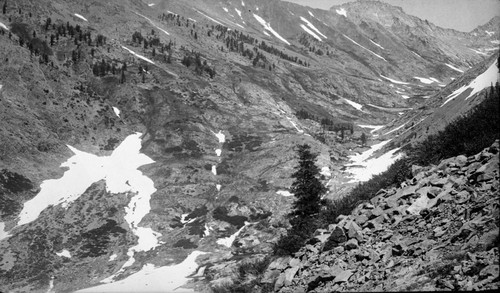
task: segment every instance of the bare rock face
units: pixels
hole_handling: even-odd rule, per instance
[[[414,175],[420,180],[409,179],[401,188],[381,191],[371,202],[375,205],[363,203],[351,215],[340,217],[338,224],[332,224],[328,232],[331,238],[325,243],[318,242],[312,247],[305,247],[297,253],[293,267],[298,269],[292,281],[276,283],[280,292],[301,292],[314,290],[316,292],[387,290],[405,291],[411,290],[491,290],[499,287],[499,222],[498,201],[499,175],[498,162],[499,140],[476,156],[467,157],[461,156],[448,159],[439,165],[424,168]],[[282,272],[277,279],[289,280],[292,265],[268,267],[275,274]],[[398,206],[394,207],[387,205],[387,200],[398,200]],[[332,242],[339,246],[332,249]]]

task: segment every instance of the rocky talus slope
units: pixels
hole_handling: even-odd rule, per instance
[[[280,258],[271,263],[264,279],[274,283],[275,292],[326,292],[341,291],[474,290],[499,289],[499,204],[498,200],[499,178],[499,144],[498,139],[493,145],[473,157],[458,156],[444,160],[439,164],[423,168],[413,166],[414,177],[404,182],[400,188],[382,190],[369,202],[362,203],[348,216],[340,216],[337,224],[331,224],[326,230],[318,230],[314,239],[316,243],[309,244],[297,253],[294,258]]]

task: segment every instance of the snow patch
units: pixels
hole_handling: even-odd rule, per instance
[[[313,30],[318,34],[322,36],[323,38],[327,39],[326,35],[325,35],[318,30],[314,25],[305,18],[301,16],[300,15],[300,19],[307,24],[308,27]]]
[[[411,83],[409,83],[400,81],[389,78],[383,75],[379,75],[383,78],[392,82],[392,83],[399,84],[407,85]]]
[[[309,15],[312,15],[310,16],[315,17],[312,12],[308,11]]]
[[[244,226],[243,226],[236,232],[232,235],[228,237],[219,239],[216,242],[217,244],[226,246],[226,247],[230,248],[238,235],[242,232],[245,227],[249,225],[248,221],[247,223],[246,221]]]
[[[71,253],[67,250],[65,249],[60,252],[55,254],[58,256],[62,257],[71,258]]]
[[[74,15],[79,18],[87,22],[89,21],[84,17],[82,15],[75,13]]]
[[[4,23],[0,22],[0,28],[2,28],[8,31],[9,31],[9,29]]]
[[[222,150],[220,149],[216,149],[215,151],[217,156],[220,157],[221,156]]]
[[[276,32],[270,25],[270,23],[266,22],[263,18],[255,14],[253,14],[254,18],[262,25],[264,26],[265,30],[267,30],[272,33],[275,37],[279,39],[288,45],[290,45],[290,43]]]
[[[345,37],[355,44],[364,49],[368,51],[372,54],[378,58],[383,60],[387,62],[387,60],[383,57],[377,54],[365,47],[361,45],[355,41],[344,34],[342,35]]]
[[[219,184],[217,184],[216,187],[217,191],[220,191],[222,186]]]
[[[223,10],[228,13],[229,13],[229,10],[225,7],[223,7]]]
[[[114,112],[116,115],[116,116],[120,118],[120,110],[117,108],[116,107],[112,107]]]
[[[450,101],[457,97],[468,89],[472,89],[472,90],[465,99],[466,100],[471,97],[475,94],[479,92],[493,84],[494,86],[499,79],[499,75],[497,65],[498,62],[494,62],[487,70],[473,80],[470,84],[462,86],[447,97],[448,99],[440,106],[442,107]]]
[[[363,105],[360,104],[345,98],[342,98],[343,100],[353,107],[360,111],[362,111],[362,109]]]
[[[195,272],[198,267],[195,259],[200,255],[206,254],[205,252],[197,251],[193,251],[182,263],[170,266],[157,267],[149,263],[143,266],[141,270],[133,274],[122,280],[113,283],[101,285],[77,291],[79,293],[102,292],[176,292],[191,292],[186,290],[178,290],[180,286],[185,285],[189,280],[188,276]]]
[[[332,175],[332,174],[329,167],[325,166],[321,168],[320,174],[325,176],[327,177],[331,177]]]
[[[215,165],[212,165],[211,172],[215,175],[217,175],[217,170]]]
[[[494,40],[490,41],[490,43],[496,44],[500,44],[500,40]]]
[[[278,190],[280,191],[275,192],[279,195],[287,197],[289,196],[293,196],[295,194],[293,194],[288,191],[282,190]]]
[[[124,46],[120,46],[125,49],[130,53],[143,60],[148,62],[152,64],[156,64],[153,61],[143,56],[136,53],[130,49]]]
[[[409,99],[411,98],[407,95],[402,95],[400,96],[404,99]]]
[[[242,0],[241,2],[242,6],[245,6],[245,4]]]
[[[445,64],[445,65],[452,69],[461,73],[465,72],[464,71],[450,64],[446,63]]]
[[[347,11],[343,8],[339,8],[341,9],[336,9],[336,13],[340,15],[342,15],[346,17],[347,17]]]
[[[197,22],[195,19],[189,18],[188,19],[194,22]]]
[[[114,254],[109,257],[108,261],[113,261],[117,258],[117,254]]]
[[[151,7],[155,5],[154,3],[147,4],[149,5],[147,6]]]
[[[375,42],[372,40],[370,40],[370,42],[382,49],[384,49],[384,47],[383,47],[379,44]]]
[[[216,133],[212,131],[213,134],[216,135],[217,139],[218,137],[219,143],[224,143],[225,141],[225,136],[220,129],[218,133]]]
[[[0,241],[6,238],[10,237],[10,236],[5,230],[5,224],[4,222],[0,222]]]
[[[206,237],[210,235],[210,226],[209,228],[208,224],[205,223],[204,227],[205,227],[204,233],[204,237]]]
[[[485,33],[489,36],[491,36],[495,34],[495,32],[493,31],[489,31],[485,30]]]

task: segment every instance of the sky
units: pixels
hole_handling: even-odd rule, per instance
[[[429,21],[444,28],[452,28],[460,31],[469,32],[478,26],[486,23],[495,16],[500,16],[500,0],[380,0],[392,5],[399,6],[407,13]],[[332,6],[354,1],[356,0],[284,0],[315,8],[328,9]]]

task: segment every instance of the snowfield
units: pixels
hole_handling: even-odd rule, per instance
[[[75,291],[81,293],[100,292],[184,292],[194,292],[193,290],[183,289],[178,287],[185,285],[189,280],[188,276],[194,273],[198,267],[195,259],[199,256],[205,254],[205,252],[197,251],[193,251],[184,261],[179,264],[170,266],[156,267],[152,264],[147,264],[143,266],[141,270],[122,280],[113,283],[105,284],[77,291]]]
[[[84,17],[82,15],[75,13],[74,15],[79,18],[87,22],[89,21]]]
[[[487,70],[473,80],[470,84],[462,86],[447,97],[447,100],[440,106],[442,107],[449,102],[457,97],[468,89],[472,89],[472,90],[465,99],[466,100],[486,88],[493,84],[494,86],[499,79],[499,75],[497,65],[498,62],[494,62]]]
[[[272,33],[275,37],[279,39],[288,45],[290,45],[290,43],[284,38],[277,33],[270,25],[270,23],[266,22],[263,18],[256,14],[253,14],[254,18],[262,25],[264,26],[265,30],[267,30]]]
[[[322,39],[307,27],[305,25],[301,24],[300,25],[301,28],[312,36],[319,41],[322,41]]]
[[[378,58],[383,60],[387,62],[387,60],[383,57],[377,54],[365,47],[361,45],[355,41],[344,34],[342,35],[352,42],[358,46],[366,50]]]
[[[90,185],[101,180],[105,180],[107,192],[114,194],[130,192],[134,194],[125,210],[126,213],[124,217],[132,231],[138,238],[138,244],[128,249],[129,260],[124,266],[130,266],[135,261],[133,257],[134,253],[140,251],[147,251],[159,245],[158,238],[162,235],[150,229],[138,226],[145,215],[150,212],[150,197],[156,190],[153,181],[136,168],[155,162],[152,159],[140,152],[141,146],[140,132],[128,136],[109,156],[101,157],[81,151],[73,147],[67,146],[75,154],[60,166],[69,168],[61,178],[45,180],[40,186],[40,192],[32,199],[24,203],[17,225],[23,225],[36,220],[41,212],[47,207],[60,204],[66,207],[81,196]]]
[[[402,157],[404,155],[402,153],[395,155],[399,148],[393,149],[384,154],[377,158],[370,158],[374,152],[380,149],[390,142],[390,140],[387,140],[374,145],[368,150],[360,154],[349,157],[352,163],[346,165],[348,173],[352,174],[353,179],[350,180],[349,183],[353,183],[367,181],[373,176],[381,173],[387,170],[389,166],[393,164],[396,160]]]

